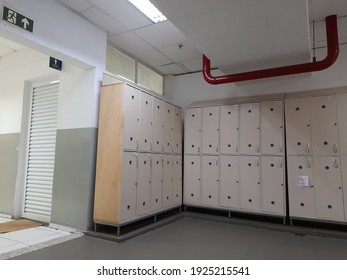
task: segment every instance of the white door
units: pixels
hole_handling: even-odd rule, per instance
[[[140,114],[139,116],[140,96],[140,91],[132,87],[127,85],[125,88],[125,92],[124,123],[124,135],[123,148],[126,150],[132,150],[136,151],[138,149],[139,141],[139,122]]]
[[[164,134],[164,115],[163,117],[164,109],[164,102],[161,100],[157,98],[153,98],[153,134],[152,151],[155,152],[161,153],[163,152],[164,144],[163,140]]]
[[[261,137],[262,149],[261,147],[262,154],[275,155],[279,155],[283,154],[283,114],[282,101],[272,101],[268,102],[263,102],[261,105]]]
[[[218,206],[219,204],[219,156],[203,156],[202,159],[202,204],[210,206]]]
[[[190,154],[200,154],[201,150],[201,142],[202,120],[202,109],[200,108],[196,108],[192,109],[186,109],[185,118],[185,134],[184,141],[185,139],[184,148],[185,153]]]
[[[220,107],[220,150],[221,154],[237,154],[239,151],[238,145],[239,146],[238,140],[239,136],[239,105],[227,105]]]
[[[173,151],[173,139],[174,131],[173,122],[174,110],[174,106],[171,104],[164,102],[164,152],[167,153],[172,153]]]
[[[138,172],[136,200],[136,215],[142,215],[146,214],[150,212],[151,188],[151,155],[146,153],[138,153]]]
[[[153,131],[153,97],[143,92],[141,92],[140,97],[140,125],[139,146],[139,150],[142,151],[151,151],[152,147]]]
[[[205,154],[218,154],[219,150],[219,107],[206,107],[204,108],[203,109],[203,117],[202,140],[202,153]]]
[[[184,189],[183,187],[184,195],[184,204],[201,205],[201,157],[199,156],[186,155],[184,158]]]
[[[346,111],[347,105],[347,94],[342,94],[337,96],[338,119],[339,135],[340,153],[344,155],[347,155],[347,109]]]
[[[251,103],[249,104],[241,104],[240,107],[240,152],[243,154],[257,154],[260,152],[259,139],[259,103]]]
[[[161,209],[162,205],[162,199],[163,177],[163,155],[159,154],[152,154],[151,185],[151,211],[155,211]]]
[[[167,208],[173,205],[173,156],[171,155],[164,155],[163,158],[163,193],[162,202],[163,208]]]
[[[311,148],[311,140],[310,117],[310,113],[309,100],[304,98],[299,98],[295,99],[289,99],[285,101],[286,125],[286,134],[287,154],[291,155],[302,154],[308,154],[312,153]]]
[[[239,199],[240,201],[240,165],[238,156],[232,156],[222,155],[220,159],[220,206],[230,208],[239,208],[240,206]]]
[[[181,108],[174,106],[174,139],[173,146],[174,144],[173,151],[176,154],[181,154],[182,152],[182,112]]]
[[[176,205],[181,205],[182,203],[182,156],[180,155],[174,155],[173,158],[173,203]]]

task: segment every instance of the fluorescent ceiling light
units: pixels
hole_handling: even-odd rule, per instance
[[[127,0],[130,2],[144,14],[149,18],[155,23],[156,23],[167,20],[167,19],[152,3],[148,0]]]

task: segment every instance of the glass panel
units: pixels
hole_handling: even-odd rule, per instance
[[[162,95],[163,93],[163,76],[159,75],[159,74],[140,63],[138,63],[138,84],[153,91]]]
[[[125,78],[129,80],[134,82],[135,80],[135,60],[130,57],[122,52],[113,47],[109,45],[107,45],[106,62],[106,70],[110,72]]]

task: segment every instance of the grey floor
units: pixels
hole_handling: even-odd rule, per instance
[[[14,258],[18,260],[94,260],[139,259],[143,260],[148,259],[164,260],[175,259],[235,259],[239,260],[250,259],[258,260],[263,259],[278,259],[282,260],[291,259],[347,259],[347,239],[308,235],[300,235],[280,230],[240,224],[212,219],[186,216],[162,227],[153,230],[126,241],[119,243],[89,236],[85,236],[25,254]]]

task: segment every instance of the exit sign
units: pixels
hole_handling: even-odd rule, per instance
[[[2,20],[4,20],[6,22],[21,28],[29,32],[33,33],[33,31],[34,21],[31,19],[9,8],[5,6],[3,6],[3,11]]]

